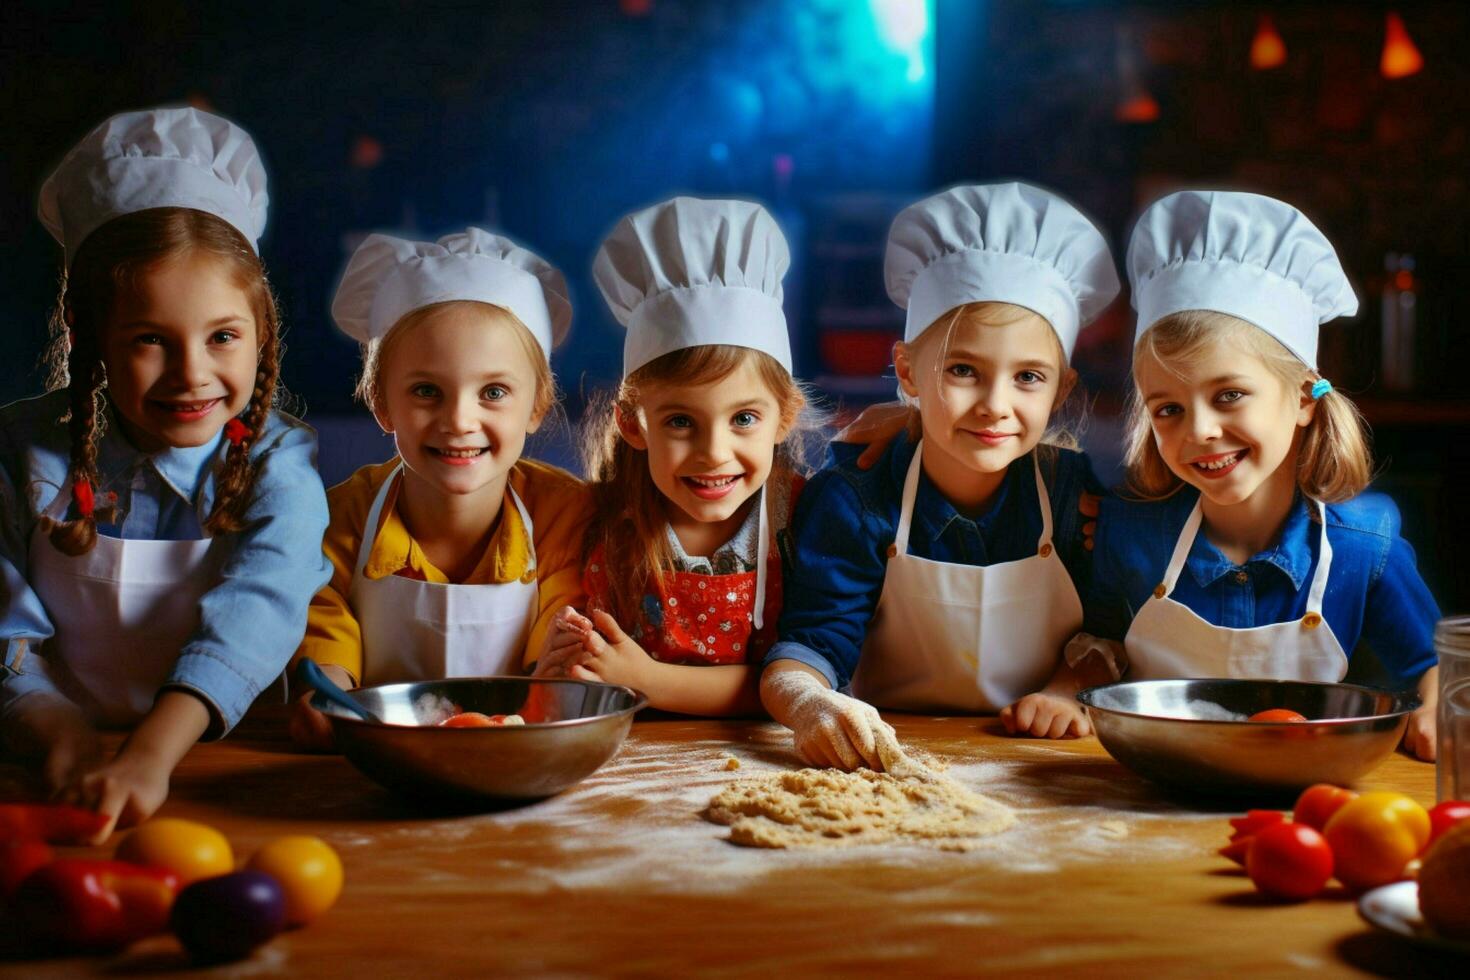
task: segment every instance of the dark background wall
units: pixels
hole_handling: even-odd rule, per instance
[[[567,272],[576,314],[571,342],[553,360],[575,423],[585,390],[615,381],[622,337],[587,275],[598,241],[622,213],[676,192],[754,197],[770,206],[790,238],[795,262],[786,286],[800,374],[816,380],[844,410],[892,392],[887,350],[903,321],[881,291],[882,240],[892,213],[927,190],[962,180],[1031,179],[1068,194],[1102,224],[1121,254],[1134,215],[1155,196],[1185,185],[1232,186],[1280,196],[1305,209],[1338,246],[1363,302],[1359,315],[1324,330],[1323,371],[1358,400],[1374,427],[1382,488],[1396,495],[1432,586],[1447,607],[1470,608],[1470,573],[1455,557],[1470,537],[1456,490],[1467,471],[1470,389],[1465,380],[1470,149],[1470,13],[1464,3],[1239,3],[1087,0],[575,0],[488,3],[196,4],[164,0],[144,4],[12,3],[0,7],[0,400],[39,393],[45,318],[56,294],[59,252],[34,217],[35,191],[68,146],[113,111],[187,101],[232,117],[256,136],[271,172],[272,215],[262,249],[289,323],[284,379],[323,436],[323,472],[331,481],[386,450],[350,394],[357,350],[329,324],[330,295],[347,253],[368,230],[392,230],[429,238],[476,223],[514,236]],[[1085,439],[1106,475],[1115,464],[1132,320],[1125,301],[1085,336],[1076,361],[1095,402]],[[1400,14],[1425,63],[1412,77],[1386,79],[1379,68],[1389,10]],[[1414,302],[1413,341],[1395,366],[1384,362],[1385,300],[1392,311]],[[1287,46],[1284,65],[1260,71],[1249,60],[1265,12]],[[538,452],[572,463],[566,432],[540,444]]]

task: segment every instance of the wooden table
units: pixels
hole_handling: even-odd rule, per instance
[[[1365,926],[1345,893],[1285,907],[1266,902],[1214,852],[1227,837],[1226,812],[1202,812],[1176,803],[1113,762],[1093,739],[1058,743],[1005,738],[993,719],[939,719],[892,715],[902,741],[951,762],[951,775],[1022,810],[1019,825],[976,852],[959,854],[912,846],[801,853],[742,849],[723,841],[726,829],[701,820],[701,806],[729,779],[793,764],[788,733],[771,723],[670,720],[639,721],[616,759],[571,791],[543,803],[490,814],[458,815],[420,808],[380,790],[340,758],[294,755],[272,717],[222,742],[197,747],[180,767],[163,814],[200,820],[224,830],[241,856],[283,833],[317,834],[336,846],[346,865],[347,886],[339,904],[320,921],[277,938],[245,962],[210,971],[219,976],[331,977],[713,973],[732,975],[980,973],[1124,976],[1450,973],[1465,965]],[[180,972],[187,965],[172,938],[158,936],[108,959],[9,962],[0,971],[29,977]],[[1427,805],[1433,802],[1433,767],[1398,755],[1384,763],[1363,785],[1405,791]],[[728,754],[742,761],[739,773],[724,770]]]

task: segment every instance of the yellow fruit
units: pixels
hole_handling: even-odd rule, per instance
[[[332,848],[319,838],[308,836],[287,836],[274,839],[261,847],[251,858],[246,867],[271,875],[280,883],[286,898],[286,918],[288,925],[302,925],[318,917],[332,906],[340,894],[343,883],[343,869],[340,859]]]
[[[129,834],[120,844],[115,854],[117,860],[167,869],[179,875],[183,884],[232,872],[235,868],[231,846],[223,834],[211,827],[191,821],[174,818],[160,818],[148,821]]]
[[[1451,829],[1432,845],[1423,858],[1418,878],[1420,907],[1425,920],[1441,935],[1461,939],[1470,939],[1470,822]]]

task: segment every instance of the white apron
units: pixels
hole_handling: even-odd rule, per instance
[[[1323,519],[1317,568],[1311,581],[1305,613],[1301,619],[1243,629],[1212,625],[1171,596],[1202,522],[1202,500],[1196,504],[1182,530],[1161,583],[1137,613],[1124,640],[1129,663],[1128,680],[1187,678],[1239,678],[1338,682],[1347,674],[1348,658],[1321,612],[1333,554]]]
[[[920,441],[906,476],[895,540],[890,550],[883,587],[852,682],[852,695],[882,707],[921,711],[993,712],[1044,686],[1058,665],[1064,645],[1082,626],[1082,607],[1077,591],[1051,540],[1053,528],[1049,496],[1033,453],[1042,527],[1035,556],[983,567],[935,561],[907,554],[911,521],[921,468],[922,445]]]
[[[360,624],[363,649],[363,683],[373,685],[440,678],[521,673],[524,648],[539,607],[532,522],[518,495],[507,485],[508,493],[526,527],[532,565],[520,581],[483,585],[431,583],[395,575],[370,580],[363,573],[377,536],[382,510],[403,468],[401,462],[383,483],[369,511],[350,588],[349,603]]]
[[[146,715],[177,660],[182,647],[199,626],[199,599],[218,583],[225,548],[220,537],[172,541],[121,539],[98,534],[92,549],[81,556],[68,556],[56,548],[38,524],[31,537],[28,560],[29,581],[47,610],[56,634],[44,644],[42,660],[48,677],[99,726],[130,726]],[[62,490],[44,512],[55,521],[63,520],[71,500],[70,490]]]

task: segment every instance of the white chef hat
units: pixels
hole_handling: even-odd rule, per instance
[[[548,357],[567,332],[572,314],[565,278],[555,267],[505,238],[474,227],[432,242],[413,241],[382,234],[371,234],[351,256],[335,295],[331,312],[340,329],[362,343],[382,338],[407,314],[427,306],[447,301],[477,301],[506,308],[529,329]]]
[[[1331,243],[1300,211],[1282,201],[1246,192],[1184,191],[1164,197],[1144,211],[1133,232],[1127,255],[1127,269],[1139,318],[1136,340],[1161,318],[1185,310],[1208,310],[1228,314],[1256,325],[1277,339],[1315,371],[1319,325],[1339,316],[1355,314],[1359,304]]]
[[[898,214],[890,228],[885,257],[885,279],[890,298],[907,312],[905,340],[912,342],[942,315],[960,305],[984,301],[1009,303],[1029,309],[1049,321],[1069,360],[1078,334],[1118,295],[1120,284],[1106,239],[1096,226],[1071,204],[1051,192],[1019,182],[958,186],[910,205]]]
[[[268,200],[266,174],[257,149],[249,134],[225,118],[192,108],[159,108],[116,114],[91,131],[67,155],[41,188],[38,210],[42,223],[65,249],[68,266],[85,238],[110,219],[143,210],[165,207],[189,208],[214,214],[239,230],[255,250],[266,223]]]
[[[691,347],[722,344],[752,348],[769,354],[790,372],[792,363],[781,281],[790,263],[787,242],[776,223],[761,205],[737,200],[708,200],[678,197],[625,216],[604,240],[594,261],[593,276],[616,318],[627,328],[624,349],[624,377],[664,354]]]

